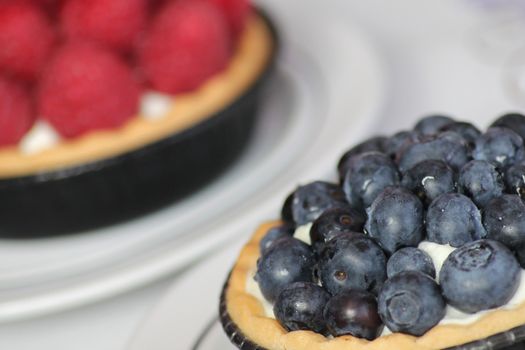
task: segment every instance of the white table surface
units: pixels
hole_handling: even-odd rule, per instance
[[[503,63],[521,44],[510,40],[504,43],[496,43],[500,50],[480,48],[475,45],[480,34],[479,26],[484,27],[495,21],[493,17],[479,14],[475,16],[465,11],[468,2],[454,1],[384,0],[327,0],[348,13],[348,20],[356,22],[368,32],[379,48],[385,60],[389,77],[388,100],[376,133],[389,133],[411,125],[416,118],[434,112],[440,112],[475,121],[481,126],[503,112],[514,109],[523,110],[525,105],[504,92],[502,80],[505,72]],[[43,350],[78,349],[117,350],[124,349],[134,331],[149,310],[162,295],[168,286],[176,280],[176,275],[145,288],[99,303],[62,313],[16,323],[0,325],[0,349]],[[457,6],[455,10],[451,11],[451,6]],[[524,28],[513,28],[518,31]],[[319,23],[315,25],[330,25]]]

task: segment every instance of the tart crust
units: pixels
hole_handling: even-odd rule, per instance
[[[525,303],[512,310],[497,310],[487,313],[478,320],[468,325],[438,325],[422,336],[418,337],[397,333],[391,334],[369,341],[350,336],[344,336],[330,339],[310,331],[300,331],[288,332],[275,320],[266,316],[262,304],[258,299],[246,292],[246,281],[248,277],[256,268],[256,263],[259,256],[259,241],[271,227],[277,226],[281,222],[269,222],[260,226],[251,239],[242,250],[229,278],[228,285],[225,295],[226,303],[226,309],[231,319],[247,338],[259,346],[269,350],[353,350],[364,349],[368,350],[413,349],[441,349],[455,346],[486,338],[492,335],[506,331],[521,325],[525,324]]]
[[[17,147],[7,147],[0,150],[0,179],[28,175],[78,165],[112,157],[127,152],[135,150],[193,126],[219,111],[240,96],[249,86],[253,84],[264,70],[270,58],[273,47],[271,30],[265,22],[258,14],[254,13],[250,18],[229,65],[226,70],[211,78],[197,90],[190,93],[175,95],[170,109],[166,116],[157,120],[148,120],[139,116],[134,117],[120,129],[112,130],[96,131],[72,140],[63,140],[59,145],[36,154],[28,155],[22,154]]]

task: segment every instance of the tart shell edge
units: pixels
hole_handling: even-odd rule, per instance
[[[259,254],[259,241],[271,227],[278,226],[280,222],[267,222],[260,226],[247,244],[243,248],[225,284],[221,295],[220,310],[220,319],[226,333],[232,342],[241,350],[346,350],[429,349],[466,350],[483,349],[485,345],[493,349],[497,349],[514,344],[525,339],[525,303],[512,310],[497,310],[489,312],[478,320],[468,325],[450,324],[436,326],[421,337],[416,337],[399,333],[391,334],[369,341],[350,336],[346,336],[328,339],[321,335],[310,331],[301,331],[287,332],[277,321],[266,316],[262,304],[253,296],[245,291],[247,276],[254,271]]]

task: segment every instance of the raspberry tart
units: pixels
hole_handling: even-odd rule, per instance
[[[217,175],[237,158],[249,140],[258,107],[259,92],[273,65],[277,43],[276,32],[268,17],[251,6],[249,0],[33,0],[15,1],[8,0],[0,2],[0,46],[7,49],[0,51],[0,209],[3,214],[0,235],[18,237],[66,233],[95,228],[135,217],[189,194]]]
[[[263,224],[243,249],[224,286],[220,303],[220,318],[225,332],[239,349],[278,350],[414,349],[517,349],[525,344],[525,148],[525,116],[515,113],[501,116],[483,133],[470,123],[456,121],[446,116],[432,116],[420,120],[414,128],[388,137],[374,137],[356,146],[343,155],[337,167],[340,181],[336,184],[320,181],[299,186],[284,202],[280,220]]]

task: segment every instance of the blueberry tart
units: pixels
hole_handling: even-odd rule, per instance
[[[216,176],[237,158],[249,140],[255,122],[261,87],[273,65],[277,44],[276,31],[268,17],[251,6],[249,0],[158,1],[154,0],[65,0],[40,2],[4,2],[0,4],[0,46],[8,49],[0,51],[0,208],[2,215],[0,237],[28,237],[75,232],[130,219],[178,199],[194,191]]]
[[[525,346],[525,206],[522,198],[525,157],[522,131],[525,127],[525,117],[516,113],[499,118],[483,134],[471,124],[443,116],[425,117],[411,130],[401,132],[389,137],[375,137],[349,150],[339,161],[340,184],[318,181],[298,187],[284,202],[281,220],[261,225],[241,253],[225,283],[220,301],[220,319],[228,338],[241,350],[443,349],[517,349]]]

